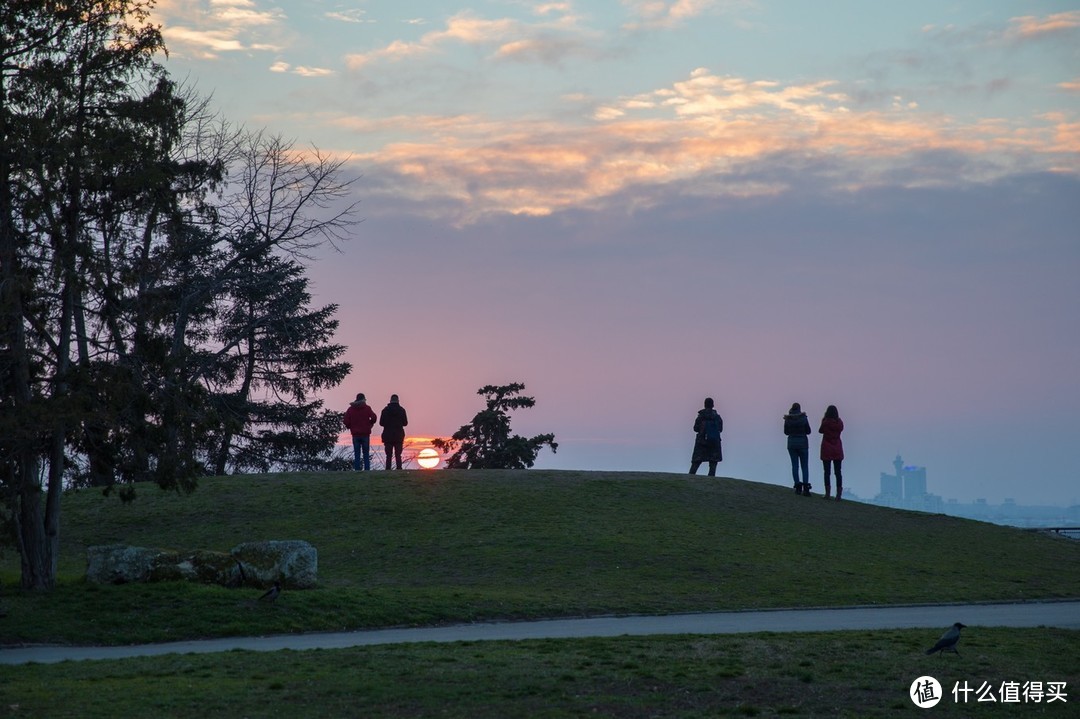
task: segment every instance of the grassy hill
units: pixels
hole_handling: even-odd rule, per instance
[[[127,506],[94,490],[70,493],[63,499],[61,588],[43,597],[17,593],[18,559],[10,548],[0,557],[1,603],[8,615],[0,624],[0,642],[124,643],[239,634],[258,634],[489,619],[752,608],[1038,599],[1080,596],[1080,542],[956,518],[801,497],[782,487],[737,480],[667,474],[534,471],[392,472],[250,476],[206,479],[190,497],[162,492],[151,486],[140,487],[137,500]],[[262,539],[304,539],[319,550],[319,588],[285,593],[276,606],[254,604],[258,592],[192,584],[97,586],[84,582],[86,547],[111,543],[227,551],[238,543]]]

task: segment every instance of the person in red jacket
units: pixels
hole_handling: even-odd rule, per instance
[[[354,451],[354,459],[353,466],[356,471],[370,471],[370,440],[371,430],[378,418],[372,409],[366,402],[366,398],[363,393],[359,393],[344,414],[344,424],[351,432]]]
[[[831,489],[830,484],[830,463],[835,472],[836,480],[836,499],[840,501],[842,494],[842,472],[841,467],[844,456],[841,434],[844,428],[844,424],[835,405],[828,405],[818,431],[823,435],[821,444],[820,457],[823,463],[825,494],[826,499],[830,498]]]

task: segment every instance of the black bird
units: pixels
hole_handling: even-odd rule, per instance
[[[281,586],[279,581],[275,581],[272,587],[259,597],[259,601],[264,601],[273,602],[277,599],[281,592]]]
[[[926,651],[927,656],[936,652],[943,652],[950,651],[959,654],[956,647],[961,637],[961,630],[967,626],[957,621],[944,633],[934,646]]]

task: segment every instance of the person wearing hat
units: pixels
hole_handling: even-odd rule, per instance
[[[378,419],[374,412],[366,402],[366,396],[362,393],[357,393],[356,400],[351,403],[344,415],[344,424],[351,432],[354,451],[354,459],[353,466],[356,471],[370,471],[370,437],[372,428]]]
[[[389,402],[380,413],[379,424],[383,429],[381,435],[385,453],[385,468],[390,471],[392,463],[392,458],[396,459],[397,470],[402,470],[402,453],[405,434],[404,428],[408,423],[406,410],[400,405],[398,394],[392,394]]]

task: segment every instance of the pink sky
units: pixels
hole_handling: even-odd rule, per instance
[[[912,0],[902,3],[731,1],[444,3],[371,0],[354,5],[290,0],[161,1],[156,14],[170,49],[169,70],[213,97],[227,118],[307,143],[346,161],[364,220],[338,254],[327,247],[310,267],[319,303],[336,303],[354,376],[324,399],[342,410],[359,390],[379,409],[398,392],[417,435],[449,435],[481,408],[477,387],[521,380],[538,405],[513,419],[520,433],[555,432],[560,452],[540,454],[538,467],[685,472],[692,442],[690,424],[705,395],[713,396],[725,421],[725,474],[781,485],[791,482],[780,418],[794,400],[803,403],[814,423],[834,403],[846,422],[846,484],[858,495],[873,496],[896,454],[928,469],[929,491],[964,501],[1080,504],[1072,428],[1080,397],[1080,56],[1080,9],[1065,0]]]

